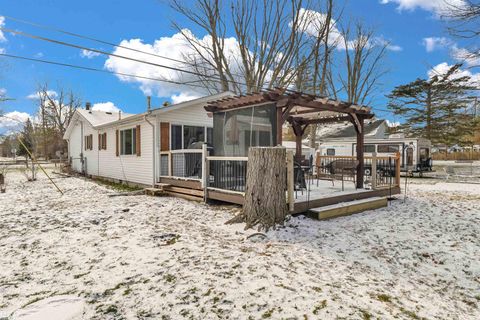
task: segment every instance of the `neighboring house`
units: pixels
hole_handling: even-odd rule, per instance
[[[374,119],[364,124],[365,139],[364,142],[364,154],[368,157],[374,154],[380,157],[392,156],[399,151],[401,158],[401,167],[403,171],[421,172],[431,170],[432,166],[431,156],[432,150],[430,141],[422,138],[406,137],[402,134],[396,134],[388,135],[387,129],[388,127],[385,120],[376,120]],[[320,140],[318,151],[321,156],[356,156],[356,133],[353,125],[339,125],[335,128],[330,128],[326,127],[323,131],[330,130],[330,132],[324,133]]]
[[[212,136],[213,119],[203,108],[207,102],[233,96],[231,92],[226,92],[156,109],[135,115],[128,114],[94,111],[90,109],[78,109],[75,113],[72,120],[67,128],[64,138],[68,143],[68,155],[73,170],[91,176],[107,178],[122,182],[129,182],[142,185],[153,185],[159,180],[161,168],[161,152],[192,148],[196,142],[211,142]]]

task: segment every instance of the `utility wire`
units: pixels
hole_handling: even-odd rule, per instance
[[[175,81],[171,80],[135,75],[125,73],[110,71],[107,70],[70,64],[48,60],[27,57],[7,54],[1,53],[0,56],[17,59],[43,63],[79,69],[104,73],[119,75],[124,76],[149,80],[169,83],[188,86],[201,88],[205,88],[204,86]]]
[[[61,45],[90,51],[105,55],[128,60],[136,62],[150,65],[163,68],[168,69],[179,72],[190,74],[201,77],[210,79],[219,82],[223,80],[215,76],[202,74],[198,72],[186,70],[179,68],[156,63],[142,60],[121,55],[83,46],[62,41],[45,37],[35,35],[20,31],[9,29],[4,27],[0,27],[0,30],[10,33],[28,37],[33,39],[40,40]],[[246,84],[238,82],[231,80],[225,79],[225,81],[239,85],[246,86]]]
[[[11,16],[3,15],[4,18],[17,22],[29,25],[46,30],[54,31],[71,36],[103,44],[118,48],[129,50],[135,52],[144,54],[168,60],[175,62],[184,64],[195,67],[199,67],[196,64],[165,56],[133,48],[117,44],[111,42],[72,32],[68,31],[55,27],[44,25],[29,21],[12,17]],[[215,71],[217,70],[211,67],[207,68],[203,66],[206,70]],[[243,75],[232,73],[232,75],[241,76],[243,77]]]

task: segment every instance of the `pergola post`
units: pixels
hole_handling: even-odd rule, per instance
[[[357,117],[353,123],[356,129],[357,136],[356,147],[356,152],[358,164],[357,166],[356,181],[356,188],[359,189],[363,188],[364,184],[364,146],[364,121],[363,117]]]

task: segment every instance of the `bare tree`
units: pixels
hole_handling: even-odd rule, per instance
[[[387,73],[387,69],[383,68],[382,63],[386,55],[389,43],[376,37],[373,30],[365,28],[361,23],[356,23],[354,32],[351,31],[350,27],[343,29],[342,35],[344,58],[342,62],[346,69],[342,72],[339,72],[339,77],[341,88],[346,94],[348,102],[359,104],[365,104],[370,103],[375,89],[377,89],[381,77]]]
[[[187,57],[205,77],[201,80],[208,89],[220,91],[230,90],[239,93],[258,91],[263,88],[271,88],[277,86],[288,86],[294,83],[298,72],[298,57],[303,55],[309,61],[312,56],[312,52],[307,50],[308,35],[306,31],[308,24],[304,23],[304,10],[310,6],[308,2],[300,0],[232,0],[228,1],[229,10],[225,10],[226,5],[218,0],[197,0],[192,8],[181,0],[171,0],[171,6],[211,37],[211,41],[206,42],[195,37],[187,30],[174,23],[174,25],[184,36],[197,54],[193,57]],[[238,48],[226,48],[226,34],[234,33],[238,44]],[[231,22],[233,30],[227,29]],[[212,81],[213,75],[217,80]]]
[[[45,83],[38,86],[38,106],[39,110],[38,114],[42,128],[43,148],[44,156],[50,155],[53,153],[48,151],[49,147],[57,150],[66,148],[63,140],[63,136],[67,127],[71,120],[76,109],[81,106],[81,101],[79,97],[71,91],[65,91],[63,88],[57,91],[49,90],[49,84]]]
[[[480,1],[463,0],[461,4],[455,3],[450,3],[446,2],[448,9],[443,16],[448,21],[448,30],[452,35],[460,38],[473,40],[473,46],[468,49],[462,50],[459,57],[467,61],[477,61],[480,57],[480,47],[478,47],[478,40],[480,37]],[[477,63],[475,67],[479,66]]]

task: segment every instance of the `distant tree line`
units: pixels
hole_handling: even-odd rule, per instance
[[[67,149],[66,141],[62,139],[65,131],[76,109],[81,106],[81,99],[72,91],[67,91],[61,88],[52,91],[46,83],[38,86],[35,101],[37,111],[32,119],[28,119],[22,124],[22,128],[20,132],[12,132],[5,136],[2,141],[3,151],[9,153],[13,149],[17,150],[17,155],[28,157],[28,153],[25,147],[36,157],[52,158],[57,158],[57,152],[66,153]],[[22,140],[24,147],[18,140]]]

